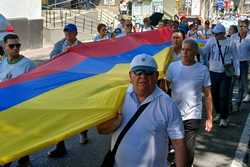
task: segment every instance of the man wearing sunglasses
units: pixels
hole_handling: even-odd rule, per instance
[[[4,44],[5,56],[0,64],[0,82],[2,82],[10,79],[15,78],[35,68],[35,64],[29,59],[20,54],[20,50],[21,44],[19,40],[19,37],[15,34],[9,34],[4,37]],[[29,156],[24,156],[18,160],[18,167],[26,167],[30,166],[30,163]],[[4,165],[4,167],[7,167],[11,165],[11,163]]]
[[[184,140],[183,126],[180,113],[177,107],[167,94],[166,94],[156,85],[158,77],[157,65],[152,56],[145,54],[138,55],[132,60],[129,74],[130,80],[130,84],[127,90],[124,101],[121,108],[121,112],[117,116],[117,117],[102,124],[97,127],[99,133],[104,134],[113,133],[112,135],[111,148],[113,148],[118,136],[127,123],[140,107],[147,103],[149,103],[135,122],[124,136],[119,146],[115,155],[115,166],[120,167],[134,167],[138,166],[153,167],[164,167],[168,166],[167,160],[168,150],[168,139],[170,138],[174,146],[175,146],[177,167],[184,167],[186,163],[186,148]]]
[[[20,75],[29,71],[35,67],[34,63],[29,59],[20,54],[20,50],[21,44],[17,35],[15,34],[9,34],[4,37],[4,49],[6,53],[6,55],[3,59],[0,65],[0,82],[14,78]]]

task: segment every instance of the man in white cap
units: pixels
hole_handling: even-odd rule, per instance
[[[250,57],[250,35],[248,27],[249,25],[249,21],[246,19],[248,18],[241,18],[241,20],[239,20],[239,32],[232,35],[231,38],[231,42],[236,45],[237,49],[236,51],[237,51],[236,55],[240,62],[240,68],[239,87],[239,99],[237,111],[240,107],[242,102],[246,102],[250,101],[250,96],[248,90],[248,73]]]
[[[175,148],[176,154],[176,162],[178,167],[182,167],[186,166],[186,146],[184,140],[183,126],[180,113],[175,103],[160,89],[156,85],[158,76],[157,65],[152,56],[145,54],[138,55],[132,60],[129,75],[131,84],[127,90],[123,104],[121,108],[121,113],[115,118],[102,124],[97,127],[99,133],[106,134],[113,132],[112,137],[111,149],[113,149],[119,135],[134,114],[143,106],[147,105],[139,117],[125,135],[120,144],[115,155],[115,167],[133,167],[137,166],[154,167],[165,167],[169,164],[167,163],[168,147],[168,139],[170,138]]]
[[[207,60],[210,73],[211,81],[212,84],[211,87],[214,107],[217,114],[214,120],[216,121],[220,121],[219,124],[222,127],[228,127],[228,121],[227,121],[229,114],[229,98],[230,88],[232,76],[229,76],[227,72],[227,67],[232,67],[234,71],[233,75],[239,76],[239,62],[235,55],[236,46],[231,44],[229,39],[224,36],[226,32],[225,27],[221,24],[217,24],[213,29],[214,36],[209,39],[204,47],[200,49],[202,56]]]

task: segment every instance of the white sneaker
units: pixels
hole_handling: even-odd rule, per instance
[[[226,119],[221,119],[220,122],[219,126],[222,127],[227,127],[228,125],[228,123]]]
[[[220,114],[216,114],[216,115],[213,120],[213,121],[218,123],[220,119]]]
[[[250,102],[250,95],[248,94],[244,97],[243,102]]]

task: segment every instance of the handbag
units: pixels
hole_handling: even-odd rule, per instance
[[[224,66],[225,74],[229,77],[233,77],[235,73],[235,72],[234,68],[232,64],[225,64]]]
[[[217,41],[216,39],[219,50],[219,54],[222,60],[223,66],[224,64],[224,69],[226,76],[231,77],[233,77],[235,73],[235,70],[233,64],[232,66],[232,62],[231,64],[225,64],[224,62],[224,58],[222,54],[221,47],[219,44],[218,39]]]
[[[101,167],[113,167],[114,165],[115,159],[115,155],[117,151],[119,145],[125,135],[130,128],[141,114],[145,108],[149,105],[150,102],[149,102],[147,103],[146,103],[140,106],[136,112],[131,118],[121,132],[118,137],[114,146],[113,150],[109,150],[108,152],[105,156],[103,161],[101,165]]]

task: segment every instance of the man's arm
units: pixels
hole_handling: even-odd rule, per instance
[[[184,140],[185,139],[171,139],[171,141],[175,149],[176,165],[176,167],[187,167],[187,153],[186,144]]]
[[[61,40],[55,44],[53,49],[50,53],[49,55],[50,59],[52,59],[56,57],[56,56],[62,52],[62,46],[64,42],[64,40]]]
[[[206,86],[203,90],[205,98],[205,104],[207,115],[207,117],[205,125],[205,129],[207,132],[211,132],[213,127],[213,123],[212,108],[212,100],[211,89],[209,85],[207,88]]]

